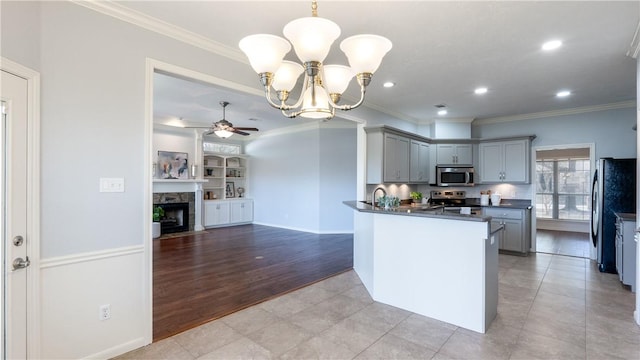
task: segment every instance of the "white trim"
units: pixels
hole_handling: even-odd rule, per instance
[[[339,230],[321,231],[295,227],[283,226],[279,224],[273,224],[253,221],[252,224],[277,228],[303,232],[322,235],[325,234],[329,235],[330,234],[352,234],[355,232],[352,230]]]
[[[201,35],[169,23],[109,0],[68,0],[74,3],[105,15],[110,16],[179,41],[224,57],[249,65],[249,61],[243,53],[236,48],[228,46]],[[366,102],[363,106],[405,121],[416,124],[420,124],[420,120],[406,115],[402,113],[391,111],[385,107],[374,104],[370,102]],[[362,123],[366,121],[353,115],[347,115],[341,112],[335,116]],[[354,102],[358,99],[351,99],[345,96],[345,100],[351,100]],[[188,76],[198,80],[199,76]],[[258,92],[263,96],[262,91]],[[227,86],[233,88],[233,86]]]
[[[40,264],[40,269],[50,268],[70,265],[85,262],[89,262],[109,258],[124,256],[137,253],[140,253],[144,251],[144,245],[137,245],[135,246],[131,246],[85,253],[74,254],[51,258],[42,260]]]
[[[637,59],[640,52],[640,22],[638,22],[632,41],[626,54],[628,56],[633,57],[631,58]]]
[[[69,0],[73,3],[143,28],[174,39],[193,46],[231,59],[242,63],[249,64],[248,60],[239,50],[215,41],[201,35],[137,11],[109,0],[102,0],[98,1],[92,0]]]
[[[145,339],[142,337],[118,345],[88,356],[82,359],[111,359],[128,352],[137,349],[146,345]]]
[[[152,238],[153,230],[152,212],[147,209],[153,209],[153,183],[152,168],[154,161],[154,157],[152,140],[153,132],[153,92],[154,72],[157,67],[162,67],[154,60],[147,58],[145,64],[145,112],[143,145],[147,152],[144,158],[143,168],[144,170],[143,177],[144,181],[143,194],[143,235],[145,270],[143,275],[144,279],[143,284],[146,288],[145,295],[143,302],[144,306],[144,334],[145,344],[150,344],[153,340],[153,236]]]
[[[27,183],[29,211],[27,215],[27,230],[29,251],[28,251],[32,269],[38,269],[40,261],[40,139],[40,74],[36,71],[12,61],[4,57],[0,57],[0,69],[4,70],[27,80],[28,93],[27,98],[28,113],[27,117],[28,135],[27,172],[28,170]],[[27,333],[28,344],[27,353],[28,358],[40,358],[40,276],[39,271],[27,271],[27,278],[30,294],[27,305],[28,316]]]
[[[298,132],[315,130],[332,129],[355,129],[358,123],[354,124],[333,122],[330,121],[326,122],[313,121],[315,122],[306,122],[291,126],[266,131],[260,134],[259,138],[265,137],[276,136],[294,133]]]
[[[436,119],[433,119],[433,122],[437,124],[438,123],[461,123],[468,124],[472,123],[475,119],[476,118],[440,118]]]
[[[481,125],[497,123],[535,119],[571,115],[593,112],[634,107],[636,106],[636,100],[630,100],[628,101],[599,105],[557,110],[533,113],[508,116],[491,118],[477,119],[473,122],[473,125]]]

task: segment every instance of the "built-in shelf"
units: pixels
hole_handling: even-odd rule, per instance
[[[155,183],[205,183],[209,181],[206,179],[153,179],[154,184]]]

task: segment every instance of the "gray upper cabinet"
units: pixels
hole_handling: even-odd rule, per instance
[[[429,183],[430,151],[429,144],[411,139],[410,144],[410,183]]]
[[[409,182],[410,154],[410,139],[393,133],[378,131],[367,133],[367,183],[372,184],[405,182]]]
[[[473,153],[471,144],[437,144],[437,164],[440,165],[473,165]]]
[[[481,139],[432,139],[395,128],[384,126],[364,127],[366,134],[366,180],[368,184],[394,183],[435,184],[435,166],[449,165],[458,166],[476,166],[476,173],[479,177],[476,182],[489,184],[505,182],[519,184],[530,183],[530,145],[536,135],[505,138]],[[474,163],[474,146],[476,159]]]
[[[494,142],[485,142],[479,144],[479,167],[480,183],[530,183],[530,141],[526,139],[518,140]]]
[[[410,139],[393,134],[385,134],[384,157],[384,182],[405,182],[409,181],[409,171]]]

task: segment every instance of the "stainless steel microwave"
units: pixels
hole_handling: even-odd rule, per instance
[[[436,166],[436,178],[437,186],[474,186],[474,177],[475,171],[473,167],[462,167],[440,166]]]

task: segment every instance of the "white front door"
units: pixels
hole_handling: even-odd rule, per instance
[[[0,231],[2,236],[3,258],[4,267],[2,269],[3,284],[2,295],[4,305],[2,309],[2,357],[8,359],[27,359],[27,298],[28,294],[27,277],[28,272],[30,240],[27,235],[27,182],[27,156],[28,84],[27,80],[2,70],[0,98],[2,102],[2,114],[0,128],[0,147],[2,151],[1,162],[0,191],[1,206],[0,211]]]

